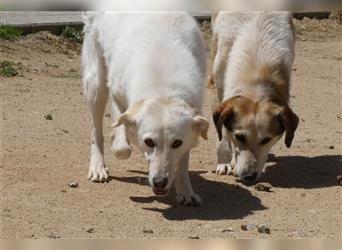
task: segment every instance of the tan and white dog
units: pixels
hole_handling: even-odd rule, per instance
[[[213,116],[220,142],[217,149],[218,162],[217,169],[217,174],[235,173],[244,181],[251,182],[258,180],[261,175],[271,147],[279,140],[285,131],[285,145],[290,148],[299,119],[289,106],[289,89],[294,53],[294,32],[291,14],[286,12],[260,12],[238,13],[221,12],[213,16],[213,32],[211,61],[213,61],[209,76],[209,84],[215,83],[219,100],[221,104],[214,112]]]
[[[206,69],[206,53],[197,23],[186,13],[89,13],[84,17],[85,27],[85,38],[82,54],[84,90],[91,111],[92,121],[90,164],[88,178],[93,181],[105,181],[108,177],[108,170],[105,166],[103,148],[103,118],[108,94],[112,100],[112,114],[115,124],[112,148],[116,157],[122,159],[130,158],[132,144],[144,154],[149,166],[149,181],[155,194],[164,196],[174,182],[177,195],[177,202],[189,205],[199,205],[201,201],[200,197],[193,191],[188,172],[190,150],[195,146],[199,136],[207,140],[208,121],[200,115],[201,110]]]

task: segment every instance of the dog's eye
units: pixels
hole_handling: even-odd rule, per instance
[[[261,141],[261,145],[264,145],[271,141],[272,138],[268,137],[266,137]]]
[[[244,135],[240,134],[235,134],[235,138],[242,143],[245,143],[246,141],[246,137]]]
[[[149,147],[154,147],[155,145],[154,141],[152,139],[148,138],[144,140],[145,144]]]
[[[182,141],[180,140],[176,140],[172,143],[171,147],[172,145],[172,149],[173,147],[174,149],[180,147],[182,145]]]

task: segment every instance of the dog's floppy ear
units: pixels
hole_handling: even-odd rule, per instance
[[[234,115],[233,108],[233,104],[232,100],[228,100],[220,105],[214,112],[213,115],[213,119],[218,135],[220,142],[222,139],[222,125],[224,124],[226,128],[231,130],[231,127]]]
[[[281,110],[279,116],[280,121],[283,126],[285,130],[285,143],[288,148],[291,146],[292,141],[294,137],[295,130],[297,129],[299,123],[299,119],[297,115],[287,106],[285,106],[281,108]]]
[[[125,112],[126,113],[121,114],[119,118],[117,120],[112,126],[113,128],[117,127],[121,125],[126,125],[124,126],[130,125],[135,123],[134,118]]]
[[[128,109],[123,113],[120,115],[116,122],[111,126],[116,127],[117,127],[121,125],[126,125],[124,126],[133,125],[135,122],[134,115],[139,112],[144,102],[144,100],[143,100],[134,104]]]
[[[194,124],[199,130],[200,132],[201,137],[205,140],[207,140],[208,139],[207,134],[209,126],[209,123],[207,119],[201,116],[198,115],[193,118]]]

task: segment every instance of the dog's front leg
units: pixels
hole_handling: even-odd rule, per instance
[[[122,125],[113,129],[112,137],[113,141],[112,145],[112,149],[115,155],[118,159],[127,159],[130,157],[132,150],[127,139],[126,133],[124,125]],[[121,111],[117,102],[113,96],[112,107],[112,112],[113,122],[117,122],[115,121],[120,117],[121,113]]]
[[[175,187],[177,196],[176,197],[177,202],[180,203],[190,206],[200,206],[201,204],[201,198],[195,193],[194,193],[190,180],[188,171],[189,167],[189,152],[187,152],[181,159],[175,173]]]
[[[107,180],[108,176],[108,167],[107,169],[104,162],[104,158],[103,143],[104,143],[103,136],[103,117],[107,100],[108,91],[105,85],[101,85],[97,86],[94,83],[93,86],[90,86],[88,92],[88,103],[90,107],[92,120],[91,142],[90,155],[90,163],[88,177],[86,177],[92,181],[99,181],[101,182]]]
[[[233,168],[233,166],[231,164],[232,156],[234,151],[232,149],[231,143],[228,138],[223,137],[221,141],[219,143],[217,147],[217,151],[218,163],[216,169],[216,173],[220,175],[230,174],[232,172]]]

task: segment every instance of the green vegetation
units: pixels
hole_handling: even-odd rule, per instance
[[[11,40],[16,38],[22,35],[23,31],[17,28],[12,26],[11,26],[4,25],[0,26],[0,38],[8,40]]]
[[[0,75],[6,77],[13,77],[18,75],[18,71],[14,62],[7,61],[5,60],[0,62]]]
[[[78,43],[82,43],[84,38],[82,31],[80,31],[74,28],[68,26],[64,28],[61,34],[63,38],[64,37],[67,38],[73,41]]]

